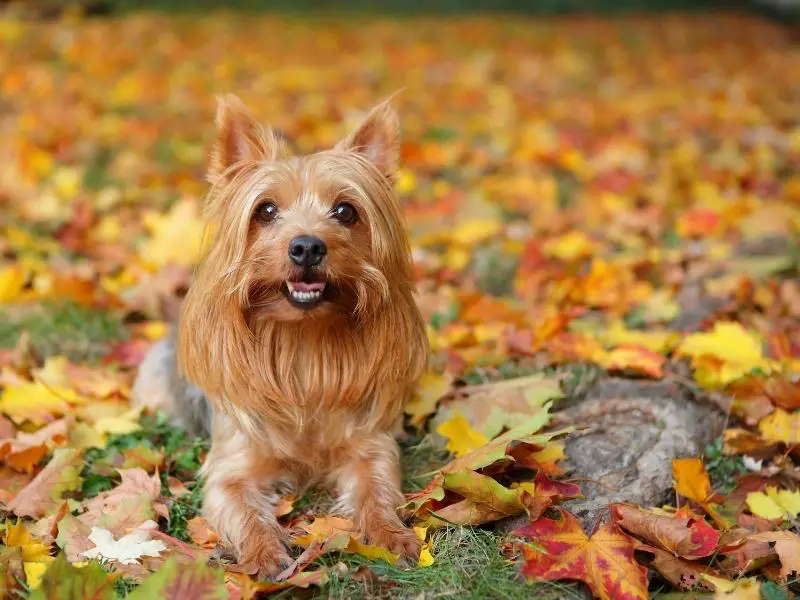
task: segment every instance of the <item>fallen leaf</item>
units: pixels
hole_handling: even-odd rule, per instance
[[[795,445],[800,444],[800,411],[790,413],[778,408],[771,414],[759,422],[758,427],[760,433],[763,438],[770,441],[780,442],[790,445]]]
[[[447,449],[458,457],[464,456],[476,449],[485,446],[489,440],[481,433],[472,429],[468,421],[459,413],[455,413],[452,417],[438,426],[436,431],[447,440]]]
[[[655,557],[647,563],[648,567],[655,570],[674,587],[683,590],[693,590],[697,588],[713,589],[712,585],[704,580],[702,575],[707,574],[715,576],[715,571],[703,562],[687,560],[676,556],[659,548],[647,545],[639,545],[637,549],[651,554]]]
[[[629,371],[656,379],[664,377],[663,367],[667,360],[662,355],[637,345],[630,344],[617,347],[610,351],[598,362],[609,371]]]
[[[776,531],[772,532],[768,532],[756,533],[749,538],[758,542],[766,542],[770,544],[778,555],[781,563],[781,568],[780,575],[784,581],[796,578],[800,573],[800,536],[791,531]]]
[[[682,496],[693,501],[711,516],[715,523],[724,529],[729,526],[728,520],[720,514],[715,504],[711,502],[712,494],[710,479],[700,458],[673,459],[672,468],[675,491]]]
[[[768,519],[781,519],[783,520],[795,517],[800,513],[800,491],[779,490],[775,487],[768,487],[762,492],[752,492],[747,495],[746,500],[747,506],[753,514]]]
[[[588,539],[575,517],[560,508],[558,520],[543,518],[531,522],[515,531],[515,535],[533,540],[543,551],[532,545],[523,545],[523,575],[532,581],[553,581],[567,579],[582,581],[588,585],[595,596],[603,600],[648,599],[646,569],[636,563],[634,556],[635,542],[612,525],[603,525]]]
[[[24,488],[20,491],[8,505],[9,510],[19,516],[27,516],[39,519],[60,506],[65,493],[79,488],[81,483],[82,456],[79,451],[69,448],[59,448],[54,451],[52,459],[38,475]]]
[[[612,504],[611,508],[614,522],[628,532],[660,548],[686,559],[693,560],[709,556],[716,551],[719,540],[719,532],[712,528],[700,517],[687,517],[676,515],[669,517],[628,504]]]
[[[488,439],[494,438],[505,429],[510,429],[520,422],[540,412],[547,403],[563,397],[559,381],[554,378],[546,378],[541,374],[472,386],[454,389],[454,399],[449,399],[439,411],[435,422],[442,423],[457,413],[464,416],[469,423],[470,427]]]
[[[151,575],[138,587],[126,596],[130,600],[150,600],[156,598],[167,600],[183,600],[187,599],[210,600],[228,600],[228,593],[225,587],[223,571],[213,569],[201,561],[190,563],[180,563],[173,559],[165,562],[157,572]]]
[[[118,539],[114,538],[113,534],[108,530],[100,527],[92,527],[88,538],[95,546],[81,553],[82,557],[90,559],[97,558],[109,561],[118,562],[124,565],[134,563],[143,556],[159,557],[161,552],[167,548],[163,541],[150,539],[150,532],[146,529],[138,529]],[[150,522],[153,527],[158,527],[154,522]]]
[[[742,579],[733,581],[704,574],[703,579],[713,585],[715,589],[714,600],[761,600],[760,587],[760,583],[754,579]]]
[[[741,324],[734,322],[716,322],[711,332],[692,334],[686,337],[677,349],[678,355],[692,357],[695,368],[701,371],[695,374],[699,380],[713,386],[726,385],[746,375],[757,368],[768,372],[771,368],[770,364],[764,357],[760,340],[743,328]],[[709,366],[709,363],[697,362],[708,357],[720,362],[718,366]]]
[[[193,542],[205,548],[211,548],[215,547],[219,539],[218,535],[203,517],[197,516],[187,521],[187,530]]]
[[[414,394],[410,401],[405,405],[404,410],[411,418],[411,424],[415,427],[420,427],[430,415],[434,413],[440,399],[449,391],[451,384],[451,380],[447,377],[428,370],[417,382]]]
[[[114,587],[108,574],[97,563],[91,563],[78,568],[69,564],[61,554],[47,570],[42,579],[40,587],[28,597],[32,600],[113,600],[116,596]]]

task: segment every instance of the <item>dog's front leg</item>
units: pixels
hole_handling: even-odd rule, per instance
[[[281,488],[295,485],[286,466],[278,459],[262,456],[250,449],[244,436],[238,432],[225,437],[215,435],[208,458],[203,468],[206,479],[203,506],[203,515],[228,546],[233,549],[239,562],[257,568],[260,577],[274,576],[291,561],[284,545],[284,533],[277,520],[275,513]]]
[[[360,440],[355,440],[346,450],[345,465],[337,472],[337,482],[339,497],[337,504],[344,511],[353,515],[356,527],[365,535],[369,543],[381,546],[408,559],[416,561],[419,556],[421,543],[413,531],[405,527],[397,514],[397,508],[403,503],[404,497],[401,488],[400,451],[392,433],[385,432],[368,436]]]

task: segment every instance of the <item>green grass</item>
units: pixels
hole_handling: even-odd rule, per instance
[[[704,454],[704,462],[710,477],[712,486],[715,491],[724,494],[728,494],[735,488],[737,481],[737,477],[747,473],[748,471],[744,464],[741,456],[728,456],[723,454],[723,441],[721,437],[706,448]]]
[[[80,306],[73,303],[49,304],[38,306],[19,306],[5,307],[0,315],[0,348],[13,348],[24,331],[30,333],[35,351],[44,356],[66,354],[71,360],[80,361],[86,360],[91,361],[96,360],[108,350],[109,343],[125,339],[127,334],[120,317],[110,312]]]
[[[370,598],[424,598],[455,598],[462,600],[500,599],[504,600],[527,599],[584,598],[577,588],[569,585],[553,584],[530,586],[519,578],[518,567],[502,556],[499,537],[488,531],[479,528],[449,527],[432,533],[432,552],[436,560],[431,567],[404,570],[383,562],[371,561],[352,555],[332,555],[321,560],[322,564],[331,567],[331,578],[328,584],[319,591],[317,596],[335,599]],[[339,562],[347,567],[346,573],[342,574]],[[351,575],[359,568],[360,577],[355,578]]]

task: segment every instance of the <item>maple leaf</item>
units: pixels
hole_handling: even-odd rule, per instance
[[[610,507],[615,523],[630,533],[678,556],[692,560],[708,556],[716,550],[719,539],[719,533],[705,522],[701,517],[676,515],[670,517],[627,504],[615,504]]]
[[[732,322],[717,322],[711,332],[693,334],[686,337],[677,349],[678,355],[692,357],[698,381],[712,387],[716,387],[730,383],[746,375],[754,369],[759,368],[768,372],[772,367],[763,355],[761,342],[738,323]],[[712,358],[714,362],[703,361]]]
[[[79,488],[81,484],[80,474],[82,466],[81,452],[67,447],[54,450],[53,457],[44,469],[24,488],[20,491],[8,505],[10,511],[20,516],[27,516],[38,518],[45,516],[48,512],[56,509],[61,504],[63,494]]]
[[[527,544],[522,546],[524,562],[522,572],[527,578],[536,581],[551,581],[569,579],[582,581],[588,585],[595,596],[603,600],[648,599],[646,569],[638,564],[634,558],[635,542],[612,525],[607,524],[598,529],[590,538],[586,536],[576,518],[562,509],[557,509],[559,519],[540,518],[515,531],[515,535],[534,540],[544,551]]]
[[[102,492],[83,505],[85,512],[79,515],[80,521],[89,526],[97,526],[108,529],[113,533],[118,535],[137,528],[143,523],[156,517],[157,512],[166,515],[166,508],[158,501],[161,491],[161,483],[158,474],[149,477],[143,469],[137,468],[119,470],[122,480],[120,484],[110,490]]]
[[[5,304],[18,299],[24,287],[27,278],[25,273],[19,266],[13,265],[4,265],[0,270],[0,304]]]
[[[155,598],[166,600],[182,600],[190,598],[200,600],[225,600],[229,598],[224,582],[222,571],[213,569],[203,562],[181,563],[173,559],[165,562],[158,572],[151,575],[136,589],[127,596],[131,600],[148,600]]]
[[[9,547],[16,547],[20,549],[26,581],[29,588],[34,589],[38,588],[41,582],[41,578],[48,566],[53,560],[49,555],[50,546],[34,540],[22,520],[18,520],[14,525],[6,520],[6,529],[2,542]]]
[[[779,519],[784,520],[792,517],[796,517],[800,512],[800,491],[779,490],[773,486],[769,486],[762,492],[752,492],[747,494],[746,503],[751,512],[756,515],[768,519]]]
[[[95,545],[88,550],[82,552],[82,556],[86,558],[99,558],[110,561],[118,562],[123,565],[136,563],[143,556],[159,557],[161,552],[167,548],[163,541],[150,539],[150,532],[144,528],[136,530],[118,539],[108,530],[100,527],[92,527],[88,539]],[[152,524],[152,528],[157,526],[151,521],[144,524],[146,526]]]
[[[554,378],[546,378],[540,374],[530,376],[511,379],[474,386],[458,388],[454,391],[455,398],[448,401],[440,410],[436,420],[442,421],[457,413],[464,415],[471,427],[488,439],[495,437],[505,429],[512,428],[522,420],[526,419],[540,412],[547,403],[563,397],[558,380]]]
[[[116,596],[113,586],[107,573],[96,563],[87,564],[81,568],[77,568],[69,564],[63,555],[59,555],[45,573],[39,588],[33,591],[29,597],[32,600],[113,600]]]
[[[470,426],[469,422],[459,413],[455,413],[452,417],[439,425],[435,430],[447,440],[447,449],[458,457],[464,456],[476,449],[484,446],[488,442],[488,438],[478,431],[473,430]]]

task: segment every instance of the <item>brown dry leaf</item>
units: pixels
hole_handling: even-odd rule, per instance
[[[204,548],[214,548],[219,540],[218,534],[214,531],[203,517],[198,516],[187,521],[187,529],[193,542]]]
[[[55,449],[52,459],[42,471],[24,488],[18,493],[8,505],[9,510],[19,516],[27,516],[35,518],[40,518],[57,509],[61,504],[65,493],[79,488],[81,483],[82,456],[79,451],[69,448]]]

